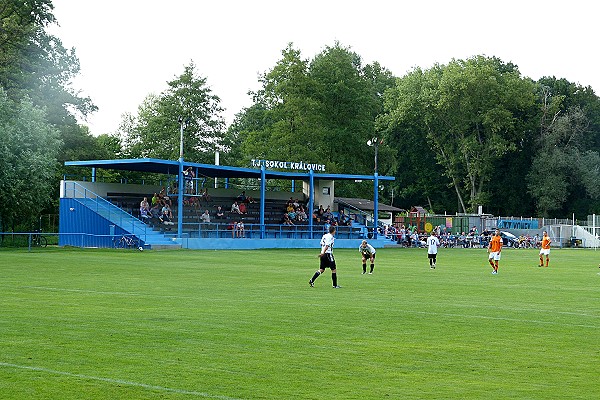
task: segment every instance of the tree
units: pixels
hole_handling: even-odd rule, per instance
[[[243,143],[241,148],[244,159],[259,158],[298,160],[324,163],[328,172],[372,173],[372,154],[365,143],[375,135],[374,122],[377,115],[383,108],[382,94],[386,87],[393,85],[394,77],[377,63],[363,66],[358,55],[337,43],[332,47],[327,47],[312,60],[303,59],[299,51],[290,43],[282,52],[282,57],[272,69],[260,77],[262,88],[253,94],[254,104],[236,119],[235,127],[237,136]],[[335,185],[338,195],[369,195],[373,188],[353,184],[351,189],[340,183]],[[381,160],[387,160],[390,154],[385,145],[380,148]]]
[[[326,134],[325,140],[322,141],[322,151],[326,160],[332,164],[330,171],[335,172],[373,173],[373,154],[366,145],[367,141],[377,135],[375,128],[375,120],[384,108],[382,94],[386,88],[394,86],[394,77],[377,63],[363,66],[361,56],[336,42],[333,47],[328,46],[314,58],[310,65],[310,75],[315,82],[315,91],[313,95],[320,104],[320,112]],[[385,172],[389,164],[387,162],[389,153],[386,144],[379,146],[380,173]],[[336,188],[343,193],[343,183]]]
[[[67,155],[72,151],[77,152],[82,150],[69,147],[69,142],[83,144],[88,129],[77,125],[77,118],[84,118],[96,109],[89,98],[83,98],[70,87],[70,81],[79,71],[79,62],[73,49],[67,51],[58,38],[47,33],[47,27],[55,22],[51,0],[34,0],[30,1],[6,0],[0,3],[0,87],[2,91],[4,112],[0,121],[6,131],[1,133],[15,142],[3,145],[4,160],[12,160],[15,164],[3,169],[4,179],[3,184],[10,182],[6,188],[19,188],[24,191],[17,203],[11,202],[11,214],[3,213],[3,223],[19,224],[37,216],[47,207],[56,207],[56,201],[52,203],[46,200],[56,198],[59,176],[57,169],[57,154]],[[33,186],[36,190],[36,207],[30,207],[32,201],[31,192]],[[20,162],[31,157],[31,168],[24,168]],[[67,143],[59,152],[55,147]],[[22,150],[13,143],[23,143]],[[66,140],[54,136],[56,132]],[[70,140],[80,135],[79,140]],[[41,171],[42,166],[48,169]],[[30,122],[24,122],[28,117]]]
[[[195,71],[196,67],[193,62],[184,67],[184,71],[180,76],[167,83],[169,88],[159,95],[149,95],[138,109],[137,116],[125,115],[120,126],[120,130],[124,135],[124,141],[127,155],[131,157],[150,157],[168,159],[178,159],[180,144],[180,121],[184,122],[184,155],[187,160],[198,162],[210,162],[215,150],[222,146],[224,123],[221,113],[220,100],[218,96],[214,95],[208,86],[206,78],[199,77]]]
[[[18,103],[9,99],[5,91],[0,87],[0,193],[2,193],[4,207],[0,207],[0,231],[5,231],[11,228],[21,227],[28,229],[40,214],[40,210],[44,208],[51,200],[53,177],[56,160],[60,145],[59,135],[56,129],[47,122],[46,116],[41,110],[25,99]]]
[[[437,161],[454,188],[462,212],[475,209],[477,205],[489,204],[491,200],[487,185],[499,172],[496,163],[504,155],[515,150],[525,131],[519,117],[526,114],[534,103],[534,85],[530,80],[521,78],[517,66],[503,63],[500,59],[479,56],[466,60],[453,60],[447,65],[437,65],[426,71],[417,69],[397,81],[397,86],[389,95],[386,118],[393,124],[400,125],[405,122],[418,120],[421,128],[436,156]]]
[[[50,0],[36,0],[30,1],[6,0],[0,7],[0,84],[6,91],[9,98],[15,101],[27,98],[36,106],[44,108],[49,122],[59,128],[76,125],[75,113],[84,118],[90,113],[98,110],[88,97],[83,98],[68,86],[70,82],[79,72],[80,68],[74,49],[68,50],[64,48],[60,39],[46,32],[46,27],[57,22],[52,13],[53,7]]]
[[[245,124],[240,132],[243,143],[244,160],[247,161],[252,158],[316,161],[320,158],[319,149],[320,139],[324,133],[318,110],[319,105],[312,95],[314,84],[308,73],[308,60],[302,59],[299,51],[290,43],[282,52],[282,57],[271,70],[260,77],[261,89],[253,94],[254,105],[249,108],[244,116]]]
[[[582,110],[577,107],[572,107],[564,113],[557,113],[547,127],[543,128],[537,143],[538,147],[528,178],[530,185],[530,192],[536,201],[538,209],[542,215],[549,216],[552,211],[564,211],[563,207],[572,193],[577,193],[576,198],[586,197],[597,200],[600,195],[598,184],[600,180],[599,163],[600,157],[597,151],[586,150],[584,138],[589,128],[589,123]]]

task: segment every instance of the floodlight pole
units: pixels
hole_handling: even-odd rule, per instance
[[[373,178],[374,186],[374,199],[373,222],[374,227],[373,230],[373,239],[377,239],[378,217],[378,189],[379,185],[378,180],[378,154],[379,138],[374,137],[368,141],[367,140],[367,145],[374,147],[374,180]]]
[[[178,121],[180,124],[180,141],[179,162],[178,185],[178,206],[177,215],[178,221],[177,228],[178,232],[177,233],[178,238],[182,239],[183,233],[183,194],[184,190],[183,167],[184,158],[183,157],[183,135],[185,122],[183,117],[179,116]]]

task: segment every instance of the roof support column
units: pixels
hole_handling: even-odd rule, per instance
[[[263,239],[266,237],[265,216],[265,208],[266,186],[265,171],[265,167],[261,165],[261,174],[260,197],[260,238]]]
[[[379,181],[377,172],[375,172],[373,182],[374,180],[374,202],[373,209],[374,207],[373,218],[373,222],[374,226],[373,231],[373,239],[377,239],[378,217],[378,189],[379,185],[378,181]]]
[[[308,208],[309,230],[310,234],[309,235],[310,239],[313,239],[313,222],[314,200],[314,172],[311,168],[309,171],[309,201]]]
[[[178,220],[177,229],[178,230],[177,235],[178,238],[182,238],[183,228],[183,202],[184,190],[183,167],[183,157],[180,157],[179,160],[178,186],[178,205],[177,216]]]

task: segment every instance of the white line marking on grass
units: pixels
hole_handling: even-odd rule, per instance
[[[214,395],[202,392],[184,390],[140,383],[118,379],[98,377],[55,370],[39,367],[27,366],[3,362],[0,362],[0,366],[35,371],[71,377],[83,379],[99,381],[114,384],[118,384],[165,392],[195,396],[207,398],[226,400],[243,400],[241,399],[218,395]]]
[[[516,322],[527,323],[544,324],[548,325],[569,326],[579,327],[586,328],[597,329],[600,327],[595,325],[579,324],[573,324],[560,322],[548,321],[533,320],[529,319],[523,319],[503,317],[498,317],[479,315],[469,315],[450,313],[443,313],[422,311],[418,311],[404,310],[405,313],[410,313],[426,315],[431,315],[451,317],[469,318],[478,319],[483,319],[496,320]]]
[[[80,289],[57,288],[53,287],[33,286],[21,286],[25,289],[30,289],[52,291],[63,292],[86,293],[93,294],[114,295],[131,296],[150,297],[173,298],[187,298],[191,299],[194,297],[187,297],[171,295],[162,295],[128,292],[107,291],[103,291]]]
[[[593,315],[588,313],[580,312],[561,311],[550,309],[537,308],[525,308],[507,307],[492,305],[487,305],[463,303],[453,303],[453,305],[457,307],[472,308],[482,308],[502,310],[516,312],[524,311],[527,312],[536,312],[556,314],[560,314],[577,316],[595,318],[600,318],[600,315]]]

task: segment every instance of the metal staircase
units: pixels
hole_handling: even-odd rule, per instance
[[[76,182],[69,182],[65,190],[65,197],[69,197],[83,206],[97,214],[116,226],[122,229],[129,234],[134,235],[146,247],[153,249],[176,248],[181,248],[180,244],[174,242],[173,239],[162,233],[154,230],[149,226],[137,218],[118,207],[102,197],[80,185]]]

